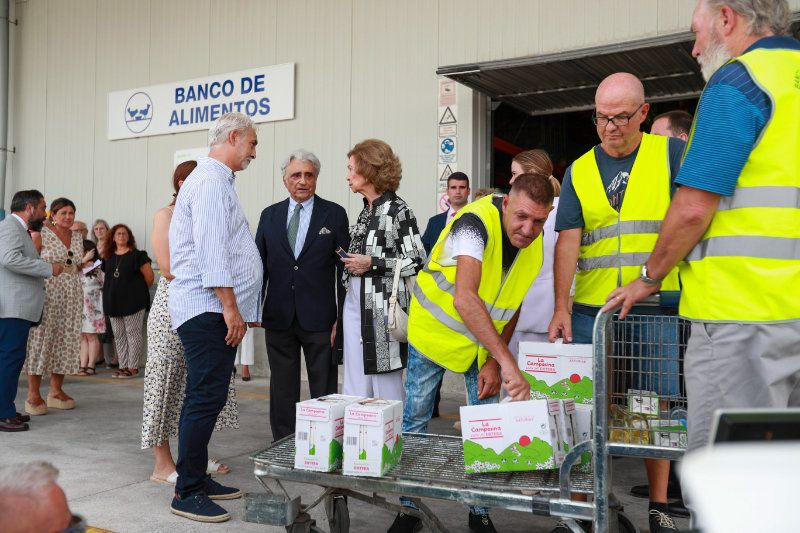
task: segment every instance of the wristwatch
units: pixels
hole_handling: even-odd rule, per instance
[[[649,285],[656,285],[660,284],[662,280],[649,277],[648,272],[647,265],[643,263],[640,273],[639,279],[645,283]]]

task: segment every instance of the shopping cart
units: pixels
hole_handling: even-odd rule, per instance
[[[581,532],[576,520],[592,520],[596,532],[638,533],[637,529],[624,514],[621,507],[610,491],[611,469],[610,455],[656,458],[678,458],[682,452],[681,448],[659,445],[641,435],[650,431],[647,427],[630,427],[626,419],[617,425],[609,425],[608,414],[628,400],[626,385],[659,382],[671,371],[658,363],[660,350],[668,346],[662,342],[650,342],[647,365],[636,362],[640,352],[626,335],[627,329],[609,313],[598,314],[594,332],[594,374],[595,389],[594,438],[576,445],[570,450],[558,471],[465,474],[461,437],[404,433],[404,448],[401,462],[383,477],[356,477],[334,472],[315,472],[294,468],[294,436],[288,436],[252,456],[255,476],[268,492],[246,495],[245,521],[286,527],[288,533],[310,533],[322,531],[307,512],[320,504],[324,505],[330,533],[345,533],[349,531],[348,497],[396,512],[402,510],[395,496],[404,495],[418,503],[419,511],[410,513],[420,518],[429,531],[444,532],[448,531],[421,498],[430,498],[559,517],[575,532]],[[291,497],[285,482],[295,482],[320,486],[325,490],[313,501],[305,506],[299,496]],[[624,324],[656,324],[659,318],[655,316],[628,316]],[[686,406],[681,384],[680,394],[669,398],[670,409]],[[592,469],[576,468],[585,452],[592,452]],[[573,501],[571,494],[594,495],[594,501]],[[682,347],[686,339],[678,338],[678,345]]]

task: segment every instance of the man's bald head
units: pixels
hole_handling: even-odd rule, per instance
[[[638,105],[644,103],[645,99],[644,88],[640,80],[635,76],[629,73],[620,72],[610,75],[603,80],[598,87],[595,97],[595,101],[596,105],[601,102],[610,104],[617,103],[628,103]]]
[[[595,122],[602,149],[613,157],[622,157],[631,153],[637,148],[641,140],[640,126],[647,116],[649,105],[645,103],[644,89],[640,80],[630,73],[615,73],[604,79],[598,87],[595,97]]]

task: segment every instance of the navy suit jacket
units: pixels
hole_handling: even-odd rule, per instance
[[[265,329],[282,330],[290,328],[296,316],[301,329],[308,331],[330,331],[337,318],[337,311],[340,307],[339,301],[343,302],[345,290],[340,283],[343,265],[335,251],[338,246],[348,250],[350,237],[346,211],[339,205],[315,196],[313,208],[308,230],[302,250],[296,260],[289,244],[287,234],[288,199],[265,208],[262,212],[256,235],[256,244],[260,253],[264,270],[264,284],[262,288],[262,298],[266,289],[266,299],[261,323]]]
[[[443,212],[430,218],[425,231],[422,237],[422,241],[427,255],[430,256],[431,251],[443,230],[446,225],[447,217],[447,211]]]

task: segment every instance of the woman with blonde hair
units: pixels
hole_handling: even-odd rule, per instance
[[[343,335],[337,335],[337,344],[343,336],[344,362],[343,394],[399,400],[404,400],[402,369],[406,367],[408,343],[393,339],[388,330],[389,299],[394,288],[395,268],[399,269],[399,282],[396,288],[398,304],[407,311],[412,297],[405,279],[415,276],[424,264],[425,252],[414,214],[405,202],[396,194],[402,175],[401,163],[388,144],[378,139],[368,139],[354,146],[348,154],[347,181],[352,192],[362,194],[364,201],[364,207],[351,231],[351,240],[347,256],[341,260],[346,264],[342,282],[347,289],[342,316]]]
[[[518,355],[520,342],[530,341],[547,342],[548,338],[547,330],[555,306],[553,274],[554,250],[558,235],[555,231],[555,220],[561,187],[559,182],[552,174],[554,165],[546,151],[539,149],[534,149],[519,153],[513,159],[511,165],[511,183],[520,174],[533,174],[548,177],[554,189],[553,209],[550,213],[542,231],[543,245],[543,263],[540,271],[522,303],[519,319],[509,345],[512,354]]]

